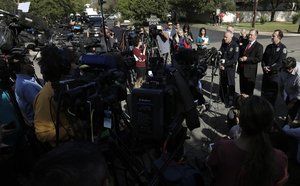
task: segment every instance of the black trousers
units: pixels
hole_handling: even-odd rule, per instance
[[[254,79],[252,78],[246,78],[242,69],[239,73],[239,77],[240,91],[241,95],[243,93],[249,95],[253,95],[254,90],[255,86],[255,77]]]
[[[233,100],[235,96],[235,67],[230,67],[224,70],[220,70],[220,81],[219,94],[222,101],[223,102],[225,102],[227,98],[229,102],[230,101],[234,101]]]
[[[278,94],[279,87],[278,84],[278,80],[279,78],[277,72],[275,75],[275,73],[273,74],[263,74],[261,96],[262,96],[268,100],[273,106],[274,108],[275,104]]]

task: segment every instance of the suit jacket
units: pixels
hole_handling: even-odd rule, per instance
[[[247,61],[242,61],[244,62],[239,61],[238,68],[238,72],[244,72],[244,76],[247,78],[255,80],[256,79],[257,71],[257,64],[262,61],[263,53],[263,47],[259,42],[255,41],[250,48],[241,52],[242,55],[240,57],[246,56],[247,57]]]

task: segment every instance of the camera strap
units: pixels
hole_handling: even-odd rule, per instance
[[[193,97],[187,82],[185,80],[182,76],[180,72],[177,70],[173,71],[173,73],[175,79],[177,87],[178,87],[179,93],[182,100],[186,117],[185,116],[187,127],[190,129],[188,130],[192,130],[199,127],[200,125],[200,124],[197,111],[196,106],[194,102]]]

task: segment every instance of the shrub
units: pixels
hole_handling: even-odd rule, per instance
[[[300,18],[300,13],[296,14],[295,13],[292,17],[292,23],[295,24],[297,23],[299,18]]]
[[[260,23],[263,24],[265,24],[267,21],[267,16],[263,15],[261,15],[260,19]]]

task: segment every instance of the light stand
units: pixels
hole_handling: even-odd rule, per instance
[[[102,23],[104,39],[106,47],[106,52],[108,52],[108,43],[106,37],[105,24],[103,12],[103,4],[107,2],[104,0],[99,0],[100,10],[101,8]]]

